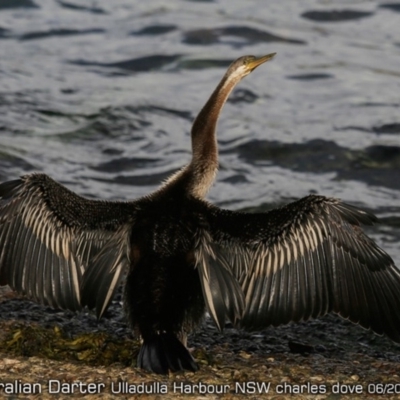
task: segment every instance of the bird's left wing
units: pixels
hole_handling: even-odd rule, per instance
[[[222,210],[209,205],[202,214],[204,219],[203,232],[196,251],[196,258],[208,310],[218,326],[223,326],[224,319],[241,312],[238,325],[250,329],[255,329],[313,318],[334,312],[380,334],[385,333],[394,340],[400,341],[400,272],[391,258],[362,232],[361,225],[370,225],[376,221],[376,216],[334,199],[317,196],[309,196],[286,206],[266,213],[250,214]],[[227,281],[231,291],[210,290],[213,286],[222,287]],[[235,310],[235,298],[239,299]]]
[[[15,290],[43,304],[58,308],[77,310],[87,303],[98,308],[99,316],[103,312],[115,290],[117,282],[127,262],[129,241],[129,227],[135,217],[135,203],[112,202],[88,200],[77,195],[44,174],[31,174],[14,181],[5,182],[0,185],[0,285],[8,284]],[[91,280],[87,286],[87,293],[83,290],[84,297],[96,297],[96,304],[81,302],[81,288],[83,276],[89,267]]]

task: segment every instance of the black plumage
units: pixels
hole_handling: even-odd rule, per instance
[[[309,196],[270,212],[251,214],[219,209],[203,200],[217,172],[218,154],[215,130],[220,111],[232,89],[242,78],[274,55],[257,58],[249,56],[240,58],[233,63],[194,122],[192,130],[193,161],[166,181],[156,192],[134,201],[116,202],[87,200],[70,191],[44,174],[32,174],[0,185],[0,284],[5,284],[41,303],[58,308],[78,310],[85,306],[96,310],[98,317],[102,316],[121,280],[125,279],[124,304],[128,320],[133,328],[144,339],[138,358],[138,366],[157,373],[181,370],[197,370],[197,365],[185,347],[187,333],[194,329],[207,310],[220,330],[228,319],[237,327],[255,329],[311,319],[333,312],[379,334],[385,334],[400,343],[400,273],[389,256],[364,234],[361,226],[376,223],[376,216],[335,199],[318,196]]]

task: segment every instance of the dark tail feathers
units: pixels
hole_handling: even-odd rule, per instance
[[[170,333],[159,333],[145,339],[139,353],[137,363],[138,367],[159,374],[166,374],[170,371],[180,371],[182,370],[197,371],[198,367],[196,363],[185,346],[181,343],[175,335]]]

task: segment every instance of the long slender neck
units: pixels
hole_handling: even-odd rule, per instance
[[[242,77],[237,74],[230,74],[226,73],[194,121],[191,132],[192,144],[192,160],[186,169],[191,174],[188,189],[191,194],[197,197],[204,197],[212,184],[215,178],[218,167],[218,148],[216,136],[216,125],[222,108],[232,90]]]

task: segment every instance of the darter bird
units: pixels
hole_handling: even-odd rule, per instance
[[[221,209],[203,199],[215,179],[218,166],[216,127],[220,112],[229,95],[238,82],[257,67],[272,58],[274,53],[262,57],[244,56],[233,62],[193,123],[191,134],[193,155],[191,162],[173,175],[155,192],[133,201],[119,202],[88,200],[74,193],[44,174],[31,174],[0,185],[0,282],[38,302],[55,308],[79,310],[86,306],[95,310],[99,318],[103,315],[121,281],[125,278],[124,305],[129,323],[143,341],[137,362],[138,367],[160,374],[181,370],[197,371],[198,367],[185,345],[187,333],[194,329],[207,311],[220,330],[228,319],[236,328],[255,329],[308,320],[333,312],[379,334],[385,334],[400,343],[400,273],[392,259],[363,232],[361,225],[372,225],[377,219],[374,215],[333,198],[311,195],[272,211],[252,214]]]

